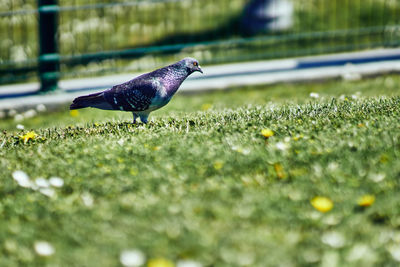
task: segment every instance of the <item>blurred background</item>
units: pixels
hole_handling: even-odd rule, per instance
[[[203,65],[284,58],[380,48],[398,47],[400,39],[400,0],[136,0],[132,1],[82,0],[1,0],[0,5],[0,84],[41,81],[43,91],[56,89],[58,80],[80,77],[89,77],[120,73],[142,72],[156,68],[188,56],[196,57]]]

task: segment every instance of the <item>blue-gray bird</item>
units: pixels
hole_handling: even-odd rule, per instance
[[[197,71],[203,73],[203,72],[197,60],[193,58],[184,58],[176,63],[139,76],[129,81],[113,87],[104,91],[75,98],[70,106],[70,110],[91,107],[106,110],[116,110],[133,112],[133,123],[135,123],[138,116],[143,123],[147,123],[149,114],[151,112],[162,107],[167,104],[185,79],[192,73]]]

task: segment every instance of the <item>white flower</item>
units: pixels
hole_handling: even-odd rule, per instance
[[[319,98],[319,94],[314,92],[311,92],[310,95],[311,98]]]
[[[36,106],[36,109],[38,112],[42,112],[46,111],[47,108],[46,107],[44,104],[40,104]]]
[[[239,146],[235,146],[235,145],[230,148],[235,151],[244,154],[242,155],[247,155],[251,153],[251,150],[248,148],[243,148]]]
[[[20,124],[18,124],[17,123],[16,128],[20,130],[24,130],[24,125]]]
[[[51,177],[49,180],[50,185],[54,187],[62,187],[64,184],[64,180],[62,178],[58,177]]]
[[[277,144],[275,145],[278,150],[282,150],[283,151],[287,149],[288,147],[288,145],[282,142],[277,142],[279,143],[275,143]]]
[[[23,116],[26,118],[31,118],[35,116],[36,116],[37,112],[33,109],[29,109],[31,110],[26,110],[28,111],[24,112]]]
[[[51,256],[55,251],[52,245],[49,243],[45,241],[36,241],[34,244],[34,248],[37,254],[41,256]]]
[[[333,232],[328,232],[323,234],[321,239],[323,243],[328,245],[334,248],[339,248],[344,246],[345,242],[345,238],[341,233],[332,231]]]
[[[45,188],[49,187],[49,181],[48,183],[47,179],[40,177],[41,178],[37,178],[35,181],[35,183],[38,187]]]
[[[309,263],[314,263],[319,261],[321,256],[319,252],[315,250],[309,249],[308,249],[304,251],[303,256],[304,260]]]
[[[10,117],[14,117],[17,113],[17,111],[13,109],[11,109],[10,111],[9,109],[8,116]]]
[[[16,122],[20,122],[20,121],[24,120],[24,116],[21,114],[16,114],[14,118],[14,119]]]
[[[202,267],[203,265],[199,262],[192,260],[180,260],[179,262],[178,260],[176,267]]]
[[[395,260],[399,262],[400,262],[400,245],[393,245],[389,247],[388,250],[393,258]]]
[[[349,261],[357,261],[362,259],[366,259],[371,253],[373,253],[369,247],[367,245],[363,244],[355,244],[349,252],[346,259]]]
[[[92,207],[93,205],[93,201],[94,203],[93,197],[88,193],[83,193],[81,196],[81,198],[83,202],[84,205],[88,207]]]
[[[338,169],[339,165],[339,164],[335,162],[331,162],[328,164],[328,168],[330,171],[334,171]]]
[[[322,255],[319,266],[326,267],[331,267],[342,266],[338,264],[340,259],[339,253],[333,250],[327,251],[325,251]]]
[[[144,253],[139,250],[135,249],[131,250],[125,250],[121,252],[120,257],[120,261],[123,266],[128,266],[132,267],[136,266],[140,266],[144,264],[146,259]]]
[[[383,181],[385,178],[385,174],[379,173],[372,173],[369,175],[369,179],[377,183]]]
[[[250,154],[251,150],[247,148],[245,148],[240,152],[245,155],[246,155]]]
[[[325,216],[322,221],[324,224],[331,225],[331,226],[336,225],[341,221],[341,217],[340,217],[336,215],[331,214],[326,216]]]
[[[31,180],[30,180],[28,175],[24,172],[19,170],[15,171],[14,171],[12,175],[14,180],[21,186],[27,188],[32,186],[32,184]]]
[[[41,193],[44,195],[45,195],[51,198],[51,197],[55,196],[55,190],[52,188],[40,188],[39,191]]]
[[[124,142],[124,141],[125,140],[121,139],[117,141],[118,144],[122,146],[123,146]]]

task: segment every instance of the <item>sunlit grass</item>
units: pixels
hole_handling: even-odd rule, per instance
[[[398,242],[400,219],[399,189],[400,161],[400,101],[396,75],[354,82],[335,81],[321,84],[283,85],[192,95],[178,95],[166,108],[155,113],[148,125],[132,125],[130,114],[81,109],[74,117],[67,110],[50,114],[42,113],[35,117],[19,122],[25,125],[25,130],[17,130],[13,120],[2,121],[0,125],[5,130],[0,136],[0,192],[2,196],[0,203],[1,250],[0,265],[9,266],[77,265],[82,266],[113,266],[131,261],[166,266],[189,261],[206,266],[233,266],[322,265],[337,261],[338,266],[396,265],[400,258]],[[318,98],[310,98],[310,92],[318,93]],[[20,137],[29,134],[33,137],[26,140]]]

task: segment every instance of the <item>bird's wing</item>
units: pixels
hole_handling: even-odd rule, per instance
[[[117,110],[130,111],[143,111],[148,109],[152,101],[156,94],[157,88],[152,80],[145,77],[137,77],[137,78],[122,84],[114,86],[110,89],[104,92],[104,96],[108,103],[113,106],[113,108]]]

